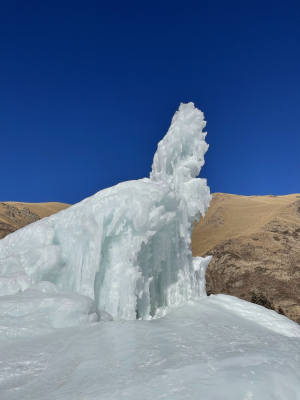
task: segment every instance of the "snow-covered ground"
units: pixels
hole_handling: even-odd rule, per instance
[[[198,301],[192,301],[161,318],[145,321],[140,320],[128,321],[101,322],[81,327],[60,329],[52,333],[21,341],[3,342],[0,346],[1,357],[0,376],[1,400],[31,400],[35,399],[52,400],[62,399],[75,400],[80,399],[129,400],[184,399],[207,400],[300,400],[300,327],[286,318],[264,308],[224,295],[217,295]],[[266,328],[262,322],[273,318],[273,324]]]
[[[104,190],[57,214],[34,223],[9,235],[0,242],[0,400],[82,400],[137,399],[288,400],[300,400],[300,327],[285,317],[259,306],[228,296],[221,295],[206,297],[205,286],[205,272],[211,258],[192,257],[190,244],[193,222],[206,212],[211,197],[205,179],[197,178],[204,161],[204,155],[207,150],[204,115],[191,103],[181,106],[173,118],[168,133],[158,145],[149,179],[126,182]]]

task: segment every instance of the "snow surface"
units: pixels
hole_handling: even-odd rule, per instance
[[[224,296],[217,295],[198,301],[191,301],[181,308],[177,308],[162,318],[145,321],[138,320],[97,323],[79,327],[60,329],[51,334],[41,335],[24,341],[0,342],[0,386],[1,400],[55,400],[59,399],[68,400],[86,399],[91,400],[119,400],[124,399],[133,400],[182,399],[207,400],[300,400],[300,338],[283,336],[254,322],[256,314],[269,312],[260,306],[254,305],[251,313],[245,311],[244,316],[223,306]],[[282,330],[289,335],[290,321],[279,315]],[[227,305],[232,305],[232,310],[237,310],[239,303],[234,297],[228,297]]]
[[[190,244],[193,222],[206,212],[211,197],[205,180],[196,178],[204,162],[204,155],[208,148],[203,130],[205,123],[203,114],[190,103],[181,105],[174,117],[167,135],[158,145],[149,179],[126,182],[104,190],[57,214],[34,223],[9,235],[0,242],[0,400],[27,399],[165,399],[300,400],[300,326],[274,312],[229,296],[221,295],[206,297],[205,286],[205,272],[211,258],[192,257]]]

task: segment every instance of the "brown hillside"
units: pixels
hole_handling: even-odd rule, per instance
[[[215,193],[206,216],[195,226],[192,237],[192,250],[194,256],[212,255],[213,257],[206,274],[208,294],[226,293],[259,304],[283,314],[296,322],[300,323],[300,195],[296,194],[284,196],[243,196]]]
[[[0,202],[0,239],[4,238],[8,234],[13,232],[20,228],[24,227],[30,223],[51,215],[69,207],[70,205],[62,203],[51,202],[47,203],[31,203],[9,202]]]

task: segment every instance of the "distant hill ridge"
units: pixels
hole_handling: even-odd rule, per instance
[[[283,196],[243,196],[220,193],[215,193],[206,216],[195,226],[192,237],[192,250],[194,256],[214,255],[206,274],[208,294],[225,293],[273,309],[300,324],[300,194],[295,194]],[[58,212],[69,207],[69,204],[52,202],[46,203],[35,203],[1,202],[0,207],[0,239],[20,228],[32,222]]]

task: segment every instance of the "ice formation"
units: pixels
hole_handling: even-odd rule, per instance
[[[168,132],[159,144],[154,159],[150,178],[126,182],[101,191],[69,208],[17,231],[0,241],[0,291],[4,294],[15,295],[15,305],[25,297],[17,292],[30,290],[31,285],[47,280],[65,293],[73,293],[93,299],[97,307],[103,309],[117,319],[151,319],[160,310],[184,304],[190,298],[198,299],[205,296],[205,271],[211,257],[193,259],[190,246],[193,222],[206,212],[211,197],[205,180],[196,178],[204,162],[204,155],[208,148],[203,130],[206,124],[203,113],[190,104],[182,104],[174,116]],[[86,308],[86,315],[90,314],[89,308]]]

